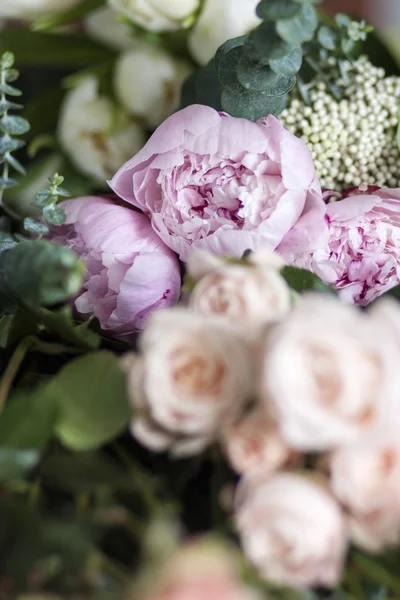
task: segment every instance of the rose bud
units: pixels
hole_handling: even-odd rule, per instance
[[[251,353],[248,347],[238,335],[221,320],[196,315],[184,309],[177,308],[167,311],[161,311],[151,317],[140,340],[141,357],[133,357],[131,364],[125,365],[128,370],[128,388],[134,412],[132,427],[133,435],[145,446],[156,451],[170,450],[174,454],[196,454],[214,439],[224,422],[240,412],[243,404],[253,392],[253,379]]]
[[[173,113],[179,106],[181,87],[184,81],[191,72],[191,67],[182,60],[177,59],[165,51],[150,45],[141,44],[141,46],[121,54],[116,63],[114,79],[114,87],[117,98],[129,113],[140,120],[151,129],[155,129],[162,121]]]
[[[105,187],[107,178],[130,156],[141,148],[145,141],[145,132],[139,125],[129,118],[121,108],[115,105],[111,99],[105,96],[99,96],[97,91],[98,83],[96,79],[90,76],[81,81],[76,87],[68,92],[64,100],[59,118],[58,135],[61,145],[77,169]]]
[[[179,254],[185,262],[191,249],[207,249],[219,255],[242,256],[245,251],[263,248],[278,249],[284,239],[287,252],[293,244],[298,251],[310,252],[327,242],[327,226],[324,219],[326,209],[310,152],[303,142],[291,134],[271,114],[266,120],[255,123],[245,119],[235,118],[206,106],[192,105],[172,115],[160,126],[140,152],[120,169],[109,184],[116,194],[149,215],[154,229],[167,245]]]
[[[113,8],[127,17],[134,23],[145,29],[152,31],[172,31],[177,30],[185,26],[191,19],[199,5],[200,0],[109,0],[109,5]]]
[[[236,521],[245,554],[264,577],[276,584],[299,588],[307,588],[316,586],[333,587],[340,582],[347,543],[345,523],[338,504],[323,486],[298,474],[283,473],[261,480],[245,480],[239,487],[237,496]]]
[[[110,200],[98,197],[87,197],[66,201],[60,204],[67,216],[65,225],[58,227],[52,227],[51,240],[74,249],[86,267],[85,284],[80,294],[75,298],[74,305],[78,313],[85,319],[94,315],[99,319],[102,329],[118,336],[129,336],[134,332],[143,328],[149,313],[156,309],[171,306],[180,296],[180,271],[178,262],[174,254],[165,246],[154,232],[145,216],[128,208],[117,205]]]

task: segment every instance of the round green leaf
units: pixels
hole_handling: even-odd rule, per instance
[[[228,90],[223,91],[221,99],[223,110],[232,116],[246,118],[250,120],[255,121],[270,114],[277,116],[283,111],[286,105],[287,96],[272,97],[260,92],[253,92],[247,91],[242,88],[243,92],[235,94]]]
[[[261,66],[254,61],[250,61],[246,56],[242,56],[237,65],[237,76],[240,83],[245,89],[261,92],[268,96],[281,96],[287,93],[294,87],[296,80],[295,76],[279,76],[268,67]]]
[[[25,119],[21,117],[17,116],[3,116],[0,121],[0,127],[1,131],[7,134],[12,135],[22,135],[26,133],[30,130],[30,126],[29,122]]]
[[[57,426],[57,435],[65,446],[76,451],[92,450],[101,446],[110,441],[127,428],[130,417],[130,412],[126,386],[126,377],[121,368],[117,357],[108,351],[93,353],[69,363],[53,380],[48,387],[48,392],[57,402],[60,408],[60,414]]]
[[[213,60],[208,65],[197,72],[195,82],[196,102],[202,104],[209,106],[217,110],[221,110],[221,100],[220,100],[222,88]]]
[[[243,47],[243,54],[247,56],[249,59],[256,60],[261,64],[267,66],[270,59],[280,58],[291,53],[293,49],[293,45],[284,41],[279,37],[273,24],[262,23],[261,25],[250,33],[246,42]]]
[[[243,89],[241,84],[238,79],[237,68],[238,63],[242,55],[242,51],[241,47],[235,47],[223,56],[219,62],[218,67],[218,75],[221,83],[224,88],[236,93],[240,93]]]
[[[301,10],[298,15],[291,19],[279,20],[276,25],[277,32],[282,39],[288,43],[295,45],[301,44],[307,41],[311,41],[318,24],[318,20],[316,12],[313,6],[305,4],[301,6]]]
[[[259,17],[265,21],[275,22],[281,19],[291,19],[300,13],[301,9],[301,5],[290,0],[262,0],[257,7],[256,12]]]
[[[291,53],[280,58],[275,58],[270,60],[269,65],[272,70],[276,73],[283,76],[292,76],[296,74],[300,69],[302,64],[303,56],[302,50],[301,46],[298,46],[293,49]]]
[[[64,224],[66,220],[66,214],[64,210],[57,206],[51,205],[49,206],[45,206],[43,210],[43,216],[47,222],[53,224],[51,225],[60,226]]]
[[[223,57],[229,52],[235,48],[243,46],[248,36],[240,36],[227,41],[219,47],[216,53],[214,61],[217,69],[218,69],[219,64]]]
[[[24,221],[24,230],[35,234],[42,235],[46,235],[49,233],[49,229],[47,225],[44,223],[33,218],[29,217],[27,217]]]

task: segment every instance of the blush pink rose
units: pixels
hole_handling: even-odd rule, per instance
[[[126,207],[120,206],[108,199],[94,196],[65,201],[60,205],[67,214],[66,224],[61,227],[52,227],[51,240],[73,249],[84,263],[86,270],[84,287],[74,302],[76,310],[84,318],[95,316],[99,319],[102,329],[120,336],[125,336],[142,329],[149,313],[158,308],[168,307],[178,300],[180,293],[180,270],[177,258],[163,243],[154,232],[146,216]]]
[[[400,189],[386,189],[369,188],[364,192],[358,190],[338,202],[333,202],[327,206],[327,216],[330,232],[328,253],[315,258],[313,268],[319,276],[339,290],[343,299],[365,306],[400,282]]]
[[[206,106],[192,105],[169,117],[156,131],[142,150],[119,170],[110,183],[115,193],[150,216],[153,228],[163,241],[185,261],[190,249],[206,248],[217,254],[242,255],[246,249],[255,250],[263,245],[275,250],[284,240],[284,251],[290,253],[304,249],[313,251],[326,240],[325,207],[310,152],[304,143],[289,132],[272,115],[256,123],[244,119],[232,117]]]

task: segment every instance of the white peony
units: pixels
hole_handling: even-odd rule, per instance
[[[121,103],[130,114],[142,120],[149,127],[154,129],[178,108],[182,84],[192,70],[189,65],[164,51],[148,45],[142,46],[123,53],[118,59],[115,67],[114,86],[116,95]]]
[[[1,0],[0,5],[0,17],[20,19],[35,19],[49,16],[63,12],[84,1],[82,0]]]
[[[58,134],[61,145],[71,160],[78,169],[98,182],[105,185],[107,180],[133,155],[140,150],[146,141],[145,134],[141,127],[127,116],[124,111],[109,98],[98,94],[98,83],[95,77],[87,77],[80,82],[77,87],[69,91],[66,96],[60,114],[58,129]]]
[[[108,0],[109,5],[117,11],[125,15],[135,23],[140,26],[148,30],[155,31],[171,31],[179,29],[185,25],[185,20],[191,17],[198,8],[201,0]]]
[[[139,45],[133,34],[133,29],[128,25],[117,20],[117,15],[111,8],[103,7],[89,13],[84,21],[85,29],[90,37],[116,50],[124,50],[132,48]]]
[[[244,35],[261,23],[255,12],[258,4],[260,0],[205,0],[205,5],[189,37],[189,48],[193,57],[199,64],[204,65],[208,63],[214,56],[218,48],[225,42],[230,39]]]
[[[245,554],[264,577],[279,585],[286,585],[297,588],[307,588],[316,586],[333,587],[340,581],[347,544],[347,536],[344,519],[337,503],[322,486],[298,474],[283,473],[261,480],[245,480],[239,487],[237,496],[236,521]]]

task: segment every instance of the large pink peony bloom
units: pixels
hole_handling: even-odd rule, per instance
[[[75,300],[76,309],[85,319],[94,314],[99,320],[102,328],[118,335],[127,335],[142,328],[150,311],[169,306],[179,298],[180,290],[180,271],[177,259],[153,231],[147,217],[131,209],[117,205],[110,200],[99,197],[86,197],[63,202],[61,206],[67,214],[66,225],[53,228],[51,236],[53,241],[71,247],[79,256],[87,268],[84,288]]]
[[[245,119],[231,117],[206,106],[192,105],[168,118],[157,130],[142,150],[119,170],[110,183],[113,190],[122,198],[150,215],[153,228],[165,243],[185,260],[191,247],[208,249],[217,254],[227,253],[240,255],[247,249],[255,250],[263,245],[275,250],[284,239],[285,252],[312,250],[318,247],[327,230],[324,218],[325,208],[310,152],[302,141],[291,134],[272,115],[255,124]]]
[[[365,306],[391,288],[400,283],[400,189],[384,189],[370,188],[364,192],[357,190],[342,200],[329,204],[327,208],[327,218],[330,230],[329,251],[326,256],[314,257],[314,270],[326,281],[339,290],[342,298]]]

